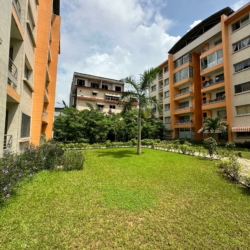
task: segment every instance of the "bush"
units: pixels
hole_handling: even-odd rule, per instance
[[[236,147],[234,142],[230,142],[230,141],[226,143],[225,147],[230,151],[235,149],[235,147]]]
[[[186,154],[188,150],[189,146],[188,148],[188,145],[183,144],[179,146],[179,148],[181,152],[181,153]]]
[[[62,157],[61,162],[62,169],[68,171],[77,170],[81,170],[83,169],[83,165],[85,160],[85,158],[81,151],[73,150],[69,150],[65,152]]]
[[[217,144],[215,139],[213,137],[209,137],[205,139],[204,140],[204,147],[207,149],[210,156],[211,157],[212,157],[217,148]]]
[[[239,181],[240,177],[240,171],[242,167],[242,166],[238,161],[236,157],[227,157],[229,158],[224,158],[219,161],[218,166],[223,169],[224,173],[238,181]]]

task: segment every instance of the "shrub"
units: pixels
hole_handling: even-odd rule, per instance
[[[212,157],[217,148],[217,144],[215,139],[213,137],[209,137],[205,139],[204,140],[204,147],[207,149],[210,156],[211,157]]]
[[[181,152],[181,153],[186,154],[188,150],[189,146],[188,148],[188,145],[183,144],[179,146],[179,148]]]
[[[223,169],[224,173],[238,181],[239,181],[240,177],[240,171],[242,167],[243,166],[239,163],[237,158],[235,157],[227,157],[229,158],[224,158],[219,161],[218,166]]]
[[[236,147],[234,142],[230,142],[230,141],[226,143],[225,147],[230,151],[235,149],[235,147]]]
[[[83,169],[83,165],[85,160],[85,158],[81,151],[73,150],[69,150],[64,153],[62,157],[61,162],[62,169],[68,171],[77,170],[81,170]]]

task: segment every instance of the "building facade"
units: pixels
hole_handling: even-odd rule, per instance
[[[124,90],[124,82],[120,80],[109,79],[107,78],[85,74],[75,72],[73,77],[70,95],[70,107],[74,107],[79,110],[89,109],[88,104],[89,102],[95,109],[99,109],[102,112],[109,114],[122,112],[122,105],[118,103],[119,99],[121,95]]]
[[[161,72],[150,89],[150,96],[156,96],[162,106],[163,113],[157,114],[163,121],[169,132],[169,138],[179,138],[202,139],[205,135],[199,133],[202,123],[205,118],[211,118],[220,117],[221,121],[229,124],[228,133],[226,136],[221,133],[216,134],[217,140],[226,140],[238,142],[242,142],[246,140],[250,140],[250,2],[235,12],[230,8],[225,8],[214,14],[203,21],[196,26],[181,38],[170,50],[167,60],[160,65]]]
[[[0,156],[6,150],[19,152],[25,145],[32,143],[39,146],[41,133],[46,133],[50,139],[52,133],[52,127],[53,119],[57,61],[59,49],[60,25],[59,0],[49,0],[45,1],[33,0],[12,0],[10,1],[0,0],[0,95]],[[43,129],[45,110],[47,113],[47,124],[51,123],[47,130]],[[51,92],[46,96],[46,89],[51,89]],[[48,110],[52,110],[50,116]],[[46,25],[47,32],[44,31]],[[47,59],[42,61],[42,57]]]

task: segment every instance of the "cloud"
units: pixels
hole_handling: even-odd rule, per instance
[[[203,21],[201,20],[197,20],[195,21],[190,25],[190,29],[188,30],[187,31],[187,32],[191,30],[193,28],[198,24]]]
[[[244,5],[248,3],[250,1],[248,0],[240,0],[236,2],[233,6],[233,8],[235,11],[242,7]]]
[[[115,0],[72,0],[70,1],[65,1],[62,5],[61,52],[59,59],[58,79],[56,102],[60,102],[64,100],[68,102],[73,73],[78,72],[106,77],[110,78],[119,79],[132,75],[136,76],[144,70],[158,65],[167,59],[169,49],[175,44],[180,37],[171,36],[165,32],[174,25],[173,21],[163,17],[160,12],[166,4],[159,0]]]

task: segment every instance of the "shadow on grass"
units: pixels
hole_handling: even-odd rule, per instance
[[[98,153],[97,157],[103,157],[107,156],[111,157],[110,156],[114,158],[118,158],[131,157],[137,155],[136,149],[134,149],[134,153],[132,150],[127,149],[125,150],[121,150],[117,151],[111,150],[107,150],[104,152],[105,151],[99,152]],[[141,153],[144,154],[144,152]]]

